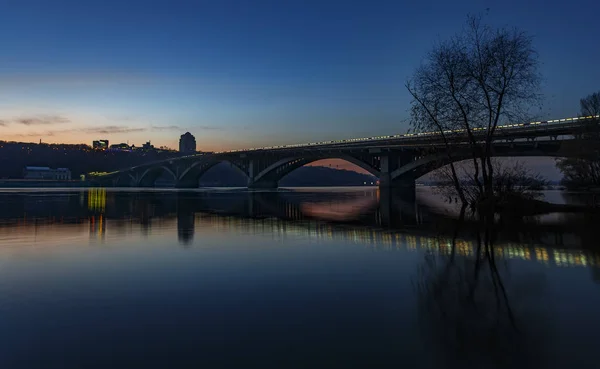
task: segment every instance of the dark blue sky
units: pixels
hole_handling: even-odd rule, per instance
[[[170,1],[106,0],[102,1],[4,0],[0,2],[0,128],[3,138],[28,141],[81,142],[102,138],[139,144],[150,138],[157,145],[175,146],[179,135],[189,129],[197,138],[200,149],[224,149],[402,132],[406,130],[410,99],[403,85],[436,40],[448,38],[462,27],[468,13],[482,13],[490,7],[487,21],[494,25],[516,26],[532,34],[543,65],[545,103],[543,116],[560,117],[577,115],[579,98],[600,89],[599,0],[549,1],[347,1],[266,1],[260,0]]]

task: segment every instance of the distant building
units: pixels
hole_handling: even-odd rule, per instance
[[[92,144],[93,149],[100,150],[107,150],[109,147],[109,140],[96,140],[94,141],[93,142],[93,146]]]
[[[142,149],[146,151],[154,150],[154,146],[152,145],[150,141],[147,141],[146,143],[142,145]]]
[[[195,153],[196,151],[196,142],[195,138],[191,133],[187,132],[185,134],[181,135],[179,143],[179,151],[183,153]]]
[[[52,180],[71,180],[71,171],[66,168],[60,168],[54,169],[47,167],[39,167],[27,166],[23,171],[23,178],[26,179]]]
[[[126,143],[119,143],[121,144],[116,144],[110,145],[110,150],[117,151],[127,151],[131,150],[131,147]]]

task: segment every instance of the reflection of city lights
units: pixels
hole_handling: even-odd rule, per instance
[[[105,212],[106,200],[106,188],[90,188],[88,191],[88,209],[94,211],[101,212]]]
[[[318,225],[314,223],[292,223],[277,219],[261,220],[251,220],[205,214],[200,220],[220,230],[242,229],[249,234],[260,234],[271,233],[276,240],[285,241],[285,236],[294,235],[321,240],[327,239],[348,241],[361,244],[365,244],[369,247],[380,250],[403,249],[408,251],[419,250],[433,251],[442,254],[449,254],[452,250],[452,241],[448,239],[440,239],[436,237],[410,235],[399,232],[380,231],[368,228],[347,230],[330,225]],[[550,250],[543,246],[530,247],[513,243],[499,245],[494,247],[494,254],[501,258],[511,259],[532,260],[534,254],[536,261],[546,264],[551,260],[549,256]],[[594,254],[588,255],[583,251],[555,249],[553,253],[554,263],[558,266],[600,266],[600,258]],[[477,242],[458,239],[455,243],[456,247],[455,252],[463,257],[473,257],[477,249]],[[483,246],[480,251],[483,257],[486,252]]]
[[[241,218],[203,213],[196,213],[200,228],[208,226],[225,233],[233,231],[249,235],[267,235],[271,238],[283,243],[290,237],[298,237],[309,240],[330,240],[354,243],[378,250],[390,250],[399,249],[409,251],[419,250],[447,255],[453,251],[452,239],[443,237],[409,234],[399,231],[355,227],[349,228],[340,227],[332,224],[323,224],[313,221],[292,222],[274,218],[262,219]],[[529,246],[516,243],[500,243],[494,246],[494,254],[500,258],[509,259],[533,260],[547,265],[552,264],[561,267],[600,267],[600,255],[586,251],[569,249],[549,248],[539,245]],[[24,216],[15,221],[19,227],[34,225],[39,226],[41,221],[46,224],[70,223],[89,223],[90,233],[99,237],[105,237],[108,226],[106,217],[101,213],[87,218],[51,218],[43,219]],[[88,209],[104,213],[106,204],[106,190],[99,188],[88,189]],[[463,257],[474,258],[478,248],[477,242],[471,240],[457,239],[454,244],[454,253]],[[485,252],[485,247],[481,247],[482,257]]]
[[[564,253],[557,250],[554,253],[554,257],[555,263],[557,266],[561,266],[563,265],[563,261],[566,261],[566,256],[565,258]]]
[[[470,256],[473,254],[472,247],[470,244],[465,241],[457,241],[456,243],[458,250],[459,254],[465,256]]]
[[[406,243],[409,249],[414,250],[416,249],[416,238],[415,236],[411,236],[407,235],[406,238]]]
[[[549,259],[548,257],[548,253],[544,248],[536,247],[535,250],[536,259],[539,261],[544,263],[547,264]]]

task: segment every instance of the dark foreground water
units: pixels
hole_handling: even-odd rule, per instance
[[[416,199],[367,189],[310,190],[249,193],[235,190],[125,192],[88,189],[69,191],[0,191],[0,368],[474,368],[599,368],[600,331],[600,256],[593,219],[586,215],[554,214],[510,224],[494,246],[494,259],[476,261],[477,245],[467,223],[454,243],[453,205],[440,203],[422,189]]]

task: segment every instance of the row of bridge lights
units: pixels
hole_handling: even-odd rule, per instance
[[[290,148],[325,145],[340,143],[348,143],[372,140],[381,140],[393,138],[406,138],[415,136],[434,135],[439,135],[440,133],[436,131],[429,132],[409,133],[403,134],[399,134],[387,136],[381,136],[361,138],[356,138],[330,141],[326,141],[304,144],[298,144],[284,145],[255,148],[232,150],[222,151],[216,152],[217,154],[222,153],[243,152],[247,151],[264,150],[286,148]],[[577,117],[527,123],[501,125],[496,128],[502,129],[517,128],[533,125],[560,123],[575,122],[581,120],[600,118],[600,114],[595,116]],[[458,129],[456,130],[451,130],[443,131],[444,134],[459,133],[465,132],[465,129]],[[484,131],[488,128],[476,127],[472,131]]]

